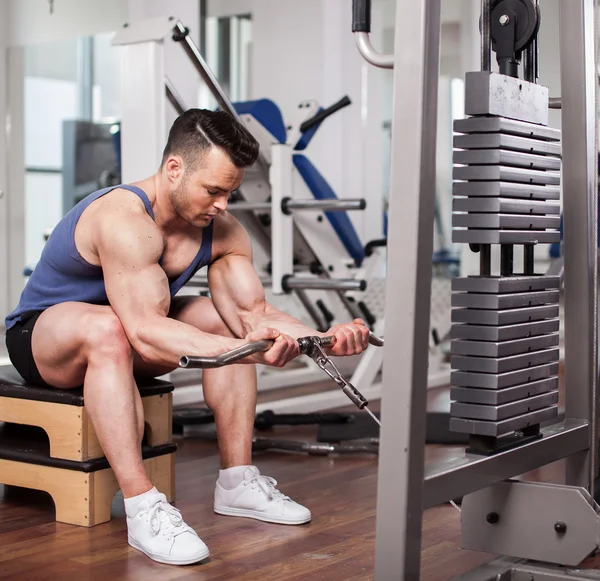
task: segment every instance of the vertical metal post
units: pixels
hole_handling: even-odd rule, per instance
[[[26,262],[26,248],[25,159],[25,82],[26,60],[24,47],[11,47],[7,52],[6,116],[3,121],[6,132],[6,161],[8,220],[8,276],[7,281],[8,303],[11,310],[16,306],[23,288],[23,266]]]
[[[78,83],[79,119],[92,120],[93,116],[93,94],[94,72],[93,45],[93,37],[82,37],[77,40],[77,77]]]
[[[590,450],[567,459],[566,484],[593,487],[596,471],[596,453],[597,447],[596,420],[598,370],[597,361],[597,207],[598,201],[596,135],[596,85],[594,0],[562,0],[559,4],[561,67],[562,127],[562,182],[564,205],[565,336],[566,350],[566,416],[590,421]]]
[[[427,379],[435,188],[437,111],[440,29],[440,0],[399,0],[396,9],[393,116],[391,156],[392,161],[389,214],[390,223],[388,249],[385,326],[385,343],[382,400],[382,422],[378,477],[375,571],[376,581],[419,580],[420,563]]]
[[[491,71],[491,0],[481,0],[481,71]]]
[[[286,215],[281,208],[284,197],[291,197],[292,191],[292,181],[293,167],[291,146],[284,144],[273,144],[271,148],[271,160],[270,175],[272,208],[271,217],[272,222],[271,226],[272,292],[276,295],[284,294],[283,280],[286,275],[293,275],[293,239],[294,225],[291,215]]]

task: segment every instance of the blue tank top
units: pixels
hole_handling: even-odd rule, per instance
[[[154,213],[149,199],[145,192],[138,187],[127,185],[118,185],[92,193],[81,201],[69,211],[53,230],[45,245],[39,261],[35,268],[22,293],[17,308],[4,319],[7,331],[19,321],[24,313],[42,311],[56,304],[72,301],[104,305],[109,304],[105,289],[102,268],[91,264],[84,259],[77,250],[74,237],[76,225],[84,210],[95,200],[117,188],[129,190],[138,196],[143,202],[149,215],[154,219]],[[211,257],[213,223],[204,229],[200,249],[193,261],[181,275],[169,283],[171,298],[179,291],[200,268],[209,264]]]

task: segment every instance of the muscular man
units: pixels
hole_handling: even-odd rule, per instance
[[[16,308],[6,319],[8,353],[15,367],[28,382],[65,389],[83,385],[86,407],[105,454],[114,471],[125,500],[129,544],[159,562],[182,565],[204,560],[209,554],[208,548],[148,479],[140,453],[144,427],[142,402],[134,379],[136,374],[161,375],[177,368],[181,355],[216,355],[258,339],[273,339],[271,348],[238,364],[203,372],[204,398],[215,417],[221,466],[215,490],[214,511],[220,514],[249,517],[281,524],[301,524],[311,520],[310,511],[277,491],[274,479],[262,475],[250,460],[256,401],[256,363],[281,367],[298,355],[297,337],[319,333],[268,304],[252,262],[251,244],[245,229],[226,211],[229,194],[240,186],[246,168],[255,163],[259,146],[247,130],[226,113],[194,109],[183,114],[173,123],[158,173],[139,182],[96,191],[75,206],[54,229]],[[336,345],[328,350],[332,356],[357,354],[368,346],[368,329],[359,319],[350,324],[338,325],[326,332],[336,337]],[[211,298],[174,296],[198,269],[207,265]]]

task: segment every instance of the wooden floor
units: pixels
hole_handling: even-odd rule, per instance
[[[263,523],[253,520],[215,515],[212,510],[212,496],[218,468],[216,444],[198,439],[184,439],[177,453],[177,505],[188,524],[196,530],[212,551],[210,560],[199,566],[177,567],[158,564],[128,546],[122,499],[118,494],[113,504],[113,521],[90,529],[54,523],[53,502],[43,493],[0,486],[0,578],[31,581],[52,580],[144,581],[178,579],[244,581],[312,581],[355,581],[373,579],[374,560],[377,458],[373,456],[320,457],[268,452],[257,453],[254,460],[263,473],[276,478],[282,491],[311,509],[314,519],[307,525],[293,527]],[[426,511],[423,522],[422,580],[446,581],[492,558],[488,555],[459,550],[460,515],[452,506],[445,505]],[[274,436],[314,439],[316,428],[306,427],[299,429],[275,428]],[[556,465],[534,474],[541,479],[558,473]],[[427,457],[431,458],[443,452],[442,447],[428,446]]]

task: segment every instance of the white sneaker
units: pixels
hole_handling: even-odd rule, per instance
[[[250,467],[245,472],[244,481],[232,490],[225,489],[217,482],[215,490],[214,511],[221,515],[248,517],[272,523],[294,525],[302,524],[311,521],[311,514],[309,510],[295,502],[275,488],[277,482],[273,478],[261,475],[257,467]]]
[[[141,551],[157,562],[175,565],[187,565],[203,560],[209,556],[209,551],[207,547],[198,536],[196,532],[183,521],[180,511],[169,504],[164,494],[159,493],[141,502],[137,513],[133,518],[127,517],[128,537],[129,545]]]

